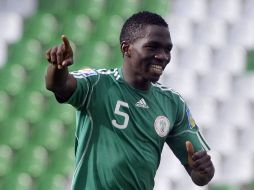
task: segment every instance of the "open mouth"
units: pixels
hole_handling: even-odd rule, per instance
[[[150,66],[150,70],[155,73],[158,74],[162,74],[163,70],[163,67],[160,65],[156,65],[154,64]]]

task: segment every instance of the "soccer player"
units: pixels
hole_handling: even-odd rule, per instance
[[[58,102],[63,103],[68,103],[75,107],[77,120],[76,127],[75,156],[76,166],[72,183],[72,190],[152,190],[154,186],[154,178],[160,162],[161,154],[164,143],[168,145],[185,168],[194,183],[201,186],[208,184],[214,174],[214,167],[210,157],[207,153],[209,147],[200,134],[199,129],[193,119],[185,101],[177,92],[165,87],[157,82],[171,58],[172,44],[168,25],[160,15],[144,11],[133,15],[125,21],[120,34],[120,43],[123,60],[122,67],[109,70],[102,69],[98,70],[88,69],[83,69],[70,73],[67,67],[73,64],[73,51],[66,36],[62,36],[63,43],[50,49],[46,53],[46,57],[49,62],[46,77],[46,88],[53,92]]]

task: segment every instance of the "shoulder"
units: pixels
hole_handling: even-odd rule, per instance
[[[118,68],[108,69],[97,69],[85,68],[80,70],[69,72],[76,78],[102,78],[100,77],[105,78],[109,77],[112,78],[112,76],[116,79],[120,78],[120,74],[119,73]]]
[[[88,68],[83,68],[85,69],[82,69],[70,72],[70,74],[71,74],[76,78],[86,78],[91,76],[95,76],[99,74],[96,72],[96,70]]]
[[[177,100],[178,101],[185,102],[181,95],[180,94],[180,93],[171,88],[165,86],[158,82],[154,83],[152,83],[153,88],[155,92],[155,93],[162,94],[160,95],[165,96],[171,99]]]
[[[117,78],[121,78],[120,77],[119,69],[117,68],[113,68],[111,69],[99,69],[95,70],[98,74],[106,76],[114,76],[114,78],[119,79]]]
[[[119,69],[117,68],[114,68],[110,69],[98,69],[95,71],[99,74],[97,75],[100,75],[101,81],[106,82],[106,81],[116,83],[114,82],[118,82],[118,81],[121,77],[120,72],[119,74]]]

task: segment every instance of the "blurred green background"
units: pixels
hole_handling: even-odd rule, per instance
[[[74,169],[74,151],[75,111],[70,105],[59,105],[52,94],[45,89],[44,78],[47,66],[47,62],[44,56],[47,49],[61,43],[61,34],[65,34],[71,41],[75,57],[75,63],[69,70],[81,69],[82,67],[105,68],[110,68],[118,66],[122,63],[119,44],[119,35],[123,20],[133,13],[142,9],[154,11],[164,14],[168,11],[169,2],[165,1],[142,0],[109,0],[41,0],[36,2],[36,9],[33,14],[23,18],[23,30],[21,38],[13,43],[8,44],[8,56],[6,62],[0,70],[0,189],[7,190],[59,190],[68,189]],[[1,0],[0,5],[4,6],[8,3]]]

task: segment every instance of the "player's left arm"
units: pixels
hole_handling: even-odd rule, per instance
[[[205,150],[194,152],[194,149],[192,143],[189,141],[187,141],[186,144],[186,148],[188,155],[188,163],[184,165],[184,166],[186,170],[190,176],[192,180],[196,185],[203,186],[207,184],[213,178],[215,171],[210,155],[209,156]]]

